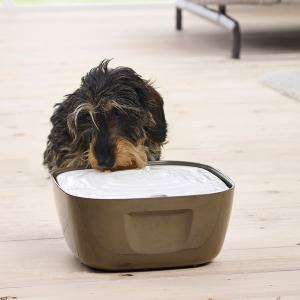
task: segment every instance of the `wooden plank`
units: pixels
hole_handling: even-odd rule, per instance
[[[229,281],[227,275],[222,274],[218,275],[203,275],[199,277],[181,276],[170,278],[167,277],[156,279],[147,278],[146,280],[141,280],[134,275],[129,277],[123,276],[118,279],[107,279],[84,281],[82,280],[52,284],[47,284],[39,286],[34,286],[30,285],[20,288],[14,287],[0,290],[2,294],[20,298],[35,299],[81,299],[85,298],[92,299],[117,299],[120,297],[127,300],[131,299],[136,300],[141,299],[190,299],[194,300],[203,299],[222,299],[226,300],[239,299],[299,299],[299,281],[300,271],[290,271],[288,272],[252,273],[238,274],[232,275]]]
[[[230,41],[226,32],[196,17],[184,15],[184,30],[181,34],[174,31],[174,10],[172,5],[163,7],[74,11],[29,11],[0,13],[0,163],[1,167],[0,190],[0,297],[9,296],[31,299],[144,299],[239,300],[300,299],[300,237],[299,200],[300,166],[299,162],[300,140],[300,104],[264,86],[260,81],[267,73],[275,70],[300,68],[299,19],[300,7],[244,7],[230,9],[230,13],[241,21],[243,32],[242,61],[229,60]],[[80,77],[105,57],[116,57],[112,64],[130,66],[145,77],[155,79],[157,87],[164,97],[166,113],[169,124],[169,143],[165,147],[164,158],[168,159],[197,161],[213,165],[231,176],[238,184],[229,228],[223,250],[214,263],[198,268],[135,273],[129,277],[119,273],[105,273],[92,271],[79,264],[67,248],[61,234],[47,172],[41,164],[53,104],[78,87]]]
[[[81,264],[71,253],[67,247],[63,239],[48,239],[44,240],[13,241],[0,243],[0,289],[7,288],[11,286],[25,286],[30,285],[59,284],[66,282],[100,280],[117,280],[121,277],[119,273],[111,273],[93,272]],[[300,270],[300,246],[293,247],[234,249],[224,249],[213,263],[202,267],[173,270],[167,270],[155,272],[139,272],[135,274],[135,278],[143,280],[151,279],[168,278],[187,277],[191,278],[196,277],[200,279],[202,276],[223,275],[229,279],[236,274],[254,273],[252,274],[279,272],[291,272]]]

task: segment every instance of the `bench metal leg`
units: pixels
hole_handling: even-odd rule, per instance
[[[233,34],[232,54],[232,57],[236,59],[240,58],[241,44],[241,38],[240,27],[238,23],[236,23],[235,27],[234,27],[232,32]]]
[[[181,10],[186,10],[224,27],[232,32],[233,39],[232,48],[232,57],[236,59],[240,58],[241,42],[241,35],[239,23],[237,21],[226,14],[226,5],[220,5],[217,10],[212,9],[207,7],[208,6],[198,4],[190,1],[191,0],[176,0],[176,11],[178,10],[180,11],[179,16],[176,12],[176,28],[180,31],[182,28],[182,14]]]
[[[176,7],[176,29],[178,30],[182,30],[182,11],[181,9]]]
[[[226,6],[224,5],[219,5],[219,13],[225,15],[226,13]]]

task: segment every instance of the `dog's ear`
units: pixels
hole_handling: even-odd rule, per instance
[[[167,124],[165,119],[164,108],[163,109],[164,104],[163,100],[161,96],[154,88],[149,81],[145,81],[146,87],[148,92],[146,104],[148,110],[150,114],[150,119],[145,129],[147,132],[150,139],[154,142],[162,144],[166,141],[167,133]]]

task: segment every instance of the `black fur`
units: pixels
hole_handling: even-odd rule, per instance
[[[81,85],[74,93],[67,95],[64,101],[55,105],[55,109],[51,118],[52,128],[48,138],[47,147],[44,153],[44,163],[51,173],[65,167],[91,167],[86,155],[93,140],[93,152],[100,166],[108,168],[112,167],[116,159],[114,156],[116,137],[121,137],[136,145],[143,139],[148,160],[160,160],[161,146],[166,142],[167,128],[163,107],[163,100],[159,93],[155,90],[149,81],[143,79],[129,67],[108,68],[109,60],[104,60],[81,79]]]

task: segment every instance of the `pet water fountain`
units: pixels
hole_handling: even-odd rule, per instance
[[[91,169],[81,170],[67,169],[61,170],[52,177],[57,208],[62,228],[67,244],[74,254],[86,265],[98,269],[119,271],[124,270],[154,269],[201,265],[214,259],[220,251],[224,240],[230,215],[234,189],[234,183],[228,177],[212,167],[203,164],[173,161],[150,162],[146,169],[120,171],[109,173],[102,173]]]

